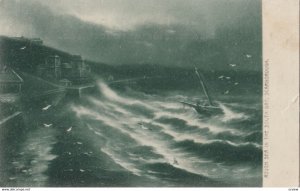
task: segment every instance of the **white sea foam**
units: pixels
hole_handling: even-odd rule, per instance
[[[51,154],[52,147],[56,142],[55,135],[54,137],[55,131],[54,129],[49,129],[39,128],[34,131],[30,132],[27,136],[26,140],[25,140],[21,149],[22,150],[22,154],[19,159],[11,164],[17,169],[22,169],[23,174],[17,174],[15,178],[18,185],[26,185],[43,186],[46,184],[48,177],[44,173],[47,171],[49,162],[56,158],[58,156]],[[31,177],[35,177],[35,181],[28,177],[28,173]],[[28,160],[32,161],[28,164]]]
[[[122,128],[122,124],[118,121],[118,119],[107,117],[109,116],[103,115],[102,115],[96,112],[82,106],[77,106],[79,107],[73,107],[73,110],[76,112],[77,116],[82,117],[86,116],[93,120],[97,120],[103,122],[106,126],[114,128],[118,130],[129,137],[131,137],[126,130]],[[134,140],[133,137],[132,139]]]
[[[192,164],[187,163],[189,162],[184,162],[184,158],[182,158],[176,153],[170,149],[169,145],[170,144],[152,135],[146,131],[141,131],[139,130],[135,131],[131,131],[124,128],[119,128],[123,125],[118,122],[113,121],[107,117],[97,115],[92,111],[87,111],[87,109],[83,109],[83,107],[82,106],[79,110],[80,112],[81,110],[81,114],[85,114],[92,115],[95,119],[103,121],[108,125],[112,127],[116,128],[125,133],[134,140],[140,145],[148,146],[152,147],[157,154],[161,155],[166,163],[170,163],[172,166],[173,162],[175,156],[176,159],[179,163],[180,164],[175,166],[178,168],[181,168],[188,171],[200,174],[192,168]],[[120,158],[116,161],[121,164],[126,168],[130,168],[131,166],[131,171],[134,165],[128,165],[131,163],[126,162],[125,164]],[[136,121],[132,122],[131,119],[127,119],[128,123],[136,123],[134,122]],[[112,155],[111,151],[109,154]],[[116,157],[115,155],[112,156]],[[78,112],[78,108],[77,111]]]
[[[209,128],[209,130],[215,133],[217,133],[227,131],[227,129],[223,127],[219,127],[214,125],[202,122],[195,113],[183,113],[185,114],[172,113],[165,111],[160,111],[156,113],[155,114],[155,118],[156,120],[161,118],[178,119],[183,120],[188,126],[200,128],[205,128],[205,127]]]
[[[104,147],[100,149],[102,150],[101,151],[109,156],[112,160],[123,168],[134,174],[138,176],[141,176],[142,172],[137,168],[136,167],[135,165],[131,163],[126,161],[124,158],[124,157],[119,156],[118,154],[111,149],[109,149]]]
[[[198,134],[193,133],[193,134],[178,132],[172,130],[172,126],[165,124],[154,122],[153,125],[159,126],[165,134],[171,136],[176,142],[188,140],[191,140],[198,143],[205,143],[209,141],[205,138],[205,137]]]
[[[105,83],[101,82],[98,83],[100,84],[98,84],[101,90],[101,93],[109,100],[121,103],[127,105],[139,105],[144,107],[148,109],[153,109],[153,107],[138,100],[134,99],[127,98],[120,96],[114,91],[108,87]]]
[[[196,143],[206,144],[223,141],[214,139],[201,131],[182,131],[175,128],[170,124],[164,123],[162,119],[173,119],[182,120],[184,126],[191,128],[194,127],[199,129],[208,128],[210,134],[214,135],[223,132],[230,132],[236,135],[241,134],[238,130],[230,128],[221,122],[226,122],[235,119],[244,119],[245,116],[241,113],[236,113],[230,110],[227,106],[220,104],[225,113],[224,117],[219,120],[220,123],[213,123],[213,119],[205,121],[199,118],[198,114],[193,110],[189,109],[185,109],[178,103],[168,100],[156,101],[160,98],[151,99],[151,97],[146,99],[122,96],[111,89],[105,84],[101,82],[99,86],[104,97],[100,99],[93,98],[89,98],[92,107],[73,106],[76,115],[88,123],[89,120],[100,121],[108,128],[113,128],[134,141],[127,141],[125,145],[122,141],[107,137],[105,129],[100,131],[96,128],[92,127],[88,127],[96,136],[106,137],[106,144],[101,146],[103,151],[108,155],[117,163],[125,169],[137,175],[141,175],[142,170],[141,168],[142,164],[157,163],[167,163],[175,167],[192,173],[211,176],[222,171],[221,167],[216,166],[211,160],[205,160],[189,151],[173,147],[176,142],[190,140]],[[129,148],[139,147],[140,146],[147,146],[152,148],[152,152],[161,156],[154,155],[156,158],[140,156],[143,154],[130,153]],[[154,118],[142,114],[136,111],[137,107],[144,108],[149,112],[154,113]],[[253,143],[237,143],[225,140],[224,143],[236,146],[242,146]],[[166,138],[167,134],[171,138]]]
[[[243,120],[248,119],[248,115],[247,117],[244,113],[239,112],[241,113],[238,113],[233,111],[228,107],[223,104],[219,103],[220,106],[224,113],[224,116],[221,118],[223,122],[227,122],[231,120],[236,120],[241,119]]]

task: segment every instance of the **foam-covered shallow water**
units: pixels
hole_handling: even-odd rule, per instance
[[[113,90],[104,83],[99,81],[98,88],[99,94],[91,96],[85,96],[81,100],[67,104],[58,111],[52,111],[51,117],[40,118],[39,123],[33,124],[34,128],[26,136],[24,142],[17,151],[21,155],[11,162],[13,168],[20,169],[20,173],[10,171],[10,176],[5,177],[7,181],[22,186],[81,186],[220,186],[262,186],[262,155],[261,108],[260,99],[256,100],[252,97],[235,100],[234,96],[230,99],[219,100],[219,104],[225,114],[208,117],[203,116],[191,108],[182,105],[179,101],[193,100],[185,94],[151,95],[132,90],[122,91]],[[51,127],[45,127],[51,123]]]

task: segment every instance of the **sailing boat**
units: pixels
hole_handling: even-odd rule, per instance
[[[223,110],[213,102],[212,98],[210,96],[207,88],[204,82],[204,79],[201,73],[197,71],[199,70],[195,67],[195,72],[198,79],[205,95],[207,99],[207,101],[201,101],[203,102],[198,101],[196,104],[192,103],[185,102],[181,101],[181,103],[188,106],[193,108],[200,114],[208,116],[214,115],[223,114]]]

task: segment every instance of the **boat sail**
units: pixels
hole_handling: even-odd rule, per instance
[[[200,102],[194,103],[190,103],[182,101],[179,103],[181,103],[188,106],[193,108],[200,114],[209,116],[214,115],[222,114],[223,112],[221,108],[213,102],[213,101],[210,95],[207,87],[204,81],[204,78],[201,72],[200,73],[196,67],[195,68],[195,72],[200,84],[205,95],[207,99],[208,100],[201,103]]]

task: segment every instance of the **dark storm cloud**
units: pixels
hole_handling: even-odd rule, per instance
[[[2,27],[0,33],[11,36],[22,35],[43,38],[45,42],[52,46],[75,53],[82,54],[85,58],[115,64],[135,64],[148,63],[183,66],[201,65],[206,69],[241,69],[260,70],[260,63],[261,51],[260,47],[261,39],[260,6],[260,1],[256,0],[190,0],[186,1],[180,0],[102,0],[58,0],[46,1],[32,0],[28,1],[12,0],[2,0],[0,10],[0,23]],[[231,68],[229,64],[237,66]]]

